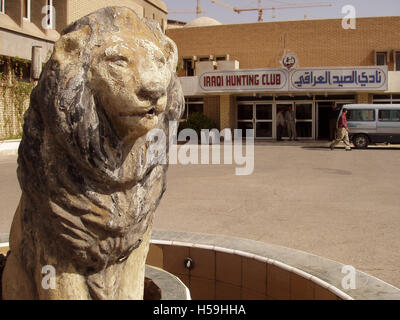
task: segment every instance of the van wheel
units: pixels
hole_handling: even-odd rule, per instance
[[[353,143],[356,148],[367,148],[368,144],[369,144],[369,140],[368,136],[367,136],[363,134],[359,134],[353,137]]]

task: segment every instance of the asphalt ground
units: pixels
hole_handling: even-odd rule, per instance
[[[331,151],[323,144],[283,142],[278,144],[274,143],[256,144],[254,154],[255,166],[253,174],[246,176],[235,176],[236,164],[204,165],[169,165],[167,190],[157,210],[154,225],[155,229],[208,233],[226,235],[251,239],[305,251],[344,263],[375,276],[400,288],[400,167],[400,148],[382,146],[348,152],[341,148]],[[0,156],[0,233],[8,233],[14,212],[18,204],[20,192],[16,176],[16,156],[8,157]]]

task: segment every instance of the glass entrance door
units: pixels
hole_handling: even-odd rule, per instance
[[[303,102],[281,102],[276,104],[276,114],[282,111],[284,117],[291,106],[295,112],[296,122],[296,134],[297,138],[314,138],[313,117],[314,119],[313,110],[313,103],[305,101]],[[283,139],[288,137],[287,125],[283,129],[282,135]]]
[[[285,120],[286,118],[286,112],[290,109],[288,108],[293,107],[293,103],[289,102],[287,103],[277,103],[276,106],[276,114],[280,113],[281,111],[284,118]],[[288,133],[287,126],[285,125],[282,131],[282,136],[280,137],[286,138],[288,137]]]
[[[313,133],[313,103],[311,102],[301,102],[297,103],[296,101],[295,105],[296,117],[296,129],[297,137],[300,138],[313,138],[314,134]]]
[[[256,138],[272,138],[273,136],[273,114],[272,110],[273,106],[272,104],[258,104],[258,103],[254,105],[255,121],[256,132],[255,133]]]
[[[250,103],[246,104],[246,103],[242,104],[238,104],[237,107],[237,127],[238,129],[242,129],[242,137],[246,137],[246,129],[254,129],[254,109],[254,104]]]
[[[273,106],[272,104],[254,103],[243,103],[237,105],[237,128],[242,130],[243,137],[245,134],[245,129],[255,129],[255,138],[273,138],[273,111],[272,113]]]

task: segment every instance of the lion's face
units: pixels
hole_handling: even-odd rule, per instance
[[[69,98],[69,87],[82,88],[81,84],[74,84],[83,79],[88,80],[82,86],[87,86],[94,98],[97,110],[105,115],[111,127],[123,142],[131,142],[144,135],[150,130],[158,126],[162,118],[161,114],[167,109],[167,101],[168,89],[174,78],[177,56],[177,50],[175,44],[160,31],[141,21],[134,12],[125,8],[105,8],[103,18],[98,17],[96,12],[76,22],[60,39],[56,44],[53,58],[62,74],[63,81],[60,88],[65,89],[69,106],[79,103],[82,99],[74,100]],[[68,107],[67,109],[71,110],[77,107]]]
[[[167,103],[167,91],[172,75],[162,48],[156,42],[138,37],[132,38],[132,32],[105,35],[107,39],[100,47],[94,48],[89,76],[89,85],[100,98],[100,103],[116,131],[121,138],[131,140],[143,135],[150,130],[156,127],[158,123],[158,116],[165,111]]]

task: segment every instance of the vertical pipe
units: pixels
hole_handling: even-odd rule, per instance
[[[33,46],[32,49],[32,55],[31,74],[31,78],[34,80],[38,80],[40,76],[42,69],[42,64],[41,51],[42,47],[40,46]]]

